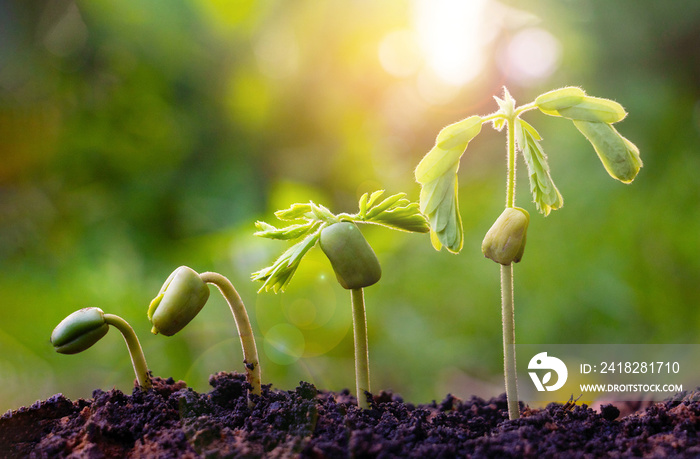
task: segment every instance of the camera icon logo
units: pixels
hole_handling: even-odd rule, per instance
[[[548,391],[555,391],[561,388],[566,382],[568,375],[568,371],[566,366],[563,361],[555,357],[547,355],[547,352],[541,352],[532,357],[528,365],[528,370],[551,370],[543,374],[541,381],[536,371],[529,371],[529,374],[537,390],[541,392]],[[552,378],[552,372],[557,374],[556,383],[547,385]]]

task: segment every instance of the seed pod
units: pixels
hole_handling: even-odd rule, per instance
[[[381,277],[381,267],[375,253],[355,224],[351,222],[341,222],[330,225],[321,231],[319,243],[321,248],[331,263],[339,283],[346,289],[357,289],[369,286],[377,282]]]
[[[526,242],[526,235],[529,222],[529,215],[527,211],[521,208],[511,207],[505,209],[492,226],[487,233],[482,243],[482,251],[485,256],[500,264],[509,265],[514,262],[518,262],[522,259]]]
[[[612,177],[625,183],[630,183],[636,176],[643,164],[640,157],[638,148],[631,142],[619,134],[614,127],[608,124],[583,121],[574,121],[574,124],[581,133],[587,138],[594,148],[605,168]]]
[[[64,319],[56,326],[51,335],[51,342],[57,352],[64,354],[73,354],[81,352],[89,348],[103,337],[109,331],[109,325],[105,323],[104,314],[102,310],[98,308],[84,308],[71,314]]]
[[[535,103],[540,110],[544,112],[554,111],[573,106],[581,102],[585,98],[585,93],[580,87],[566,87],[551,91],[550,91],[537,97]]]
[[[158,296],[149,304],[148,317],[153,325],[152,331],[154,334],[161,333],[167,336],[172,336],[183,328],[196,316],[206,303],[210,293],[209,289],[197,272],[185,266],[180,266],[168,278],[161,289]]]
[[[586,96],[579,104],[569,107],[557,110],[561,116],[569,119],[612,124],[620,121],[625,118],[627,114],[623,107],[618,103],[608,99],[590,97]]]

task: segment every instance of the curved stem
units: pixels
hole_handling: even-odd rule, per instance
[[[499,110],[499,111],[493,113],[489,115],[482,117],[482,125],[488,122],[490,122],[500,118],[505,118],[504,114]]]
[[[109,314],[104,314],[105,323],[113,326],[120,331],[126,343],[139,386],[144,390],[152,387],[151,379],[148,373],[148,367],[139,341],[132,327],[123,319],[117,315]]]
[[[246,369],[246,376],[248,381],[252,387],[251,393],[259,395],[261,392],[261,371],[256,346],[252,329],[246,309],[238,293],[228,279],[220,274],[213,272],[200,273],[200,278],[206,283],[214,284],[219,290],[227,301],[233,315],[239,334],[244,357],[244,362]]]
[[[363,288],[351,289],[351,293],[353,316],[354,342],[355,354],[356,394],[359,408],[370,409],[365,392],[370,392],[369,365],[368,344],[367,335],[365,305],[364,301]]]
[[[533,102],[526,104],[523,105],[515,109],[514,113],[516,117],[528,111],[538,108],[534,101]]]
[[[515,345],[514,316],[513,287],[513,264],[501,265],[502,319],[502,323],[504,354],[504,363],[505,385],[508,407],[509,419],[519,419],[519,404],[517,384]]]

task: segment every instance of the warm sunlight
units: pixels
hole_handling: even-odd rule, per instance
[[[488,0],[475,0],[466,2],[459,0],[418,0],[414,1],[413,16],[418,43],[428,66],[441,81],[457,86],[465,84],[477,76],[484,65],[482,45],[490,38],[487,30],[484,30],[485,21],[484,14]]]
[[[504,5],[495,0],[475,0],[471,1],[451,0],[414,0],[412,4],[410,26],[387,33],[378,45],[378,57],[385,71],[395,77],[413,79],[414,88],[423,101],[431,105],[448,104],[466,84],[471,84],[495,59],[503,73],[509,78],[524,86],[533,84],[552,74],[558,66],[560,54],[560,45],[558,40],[544,29],[535,27],[541,21],[536,15]],[[502,45],[496,46],[495,38],[506,30],[510,36]]]

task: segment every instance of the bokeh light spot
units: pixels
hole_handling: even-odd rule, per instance
[[[274,326],[268,330],[264,337],[263,345],[266,356],[273,362],[280,365],[289,365],[295,363],[303,355],[305,347],[305,340],[303,335],[296,326],[284,323],[281,323]]]
[[[316,308],[314,303],[304,298],[299,298],[287,305],[286,309],[286,313],[288,320],[298,327],[303,328],[314,327],[314,324],[316,316]]]
[[[540,28],[527,28],[515,34],[506,47],[499,62],[502,69],[507,76],[523,85],[530,85],[548,77],[555,71],[559,63],[561,52],[561,46],[558,40],[549,32]]]
[[[382,67],[390,74],[396,77],[407,77],[416,73],[422,63],[422,60],[416,38],[412,32],[408,30],[398,30],[388,33],[379,45],[378,54]]]

